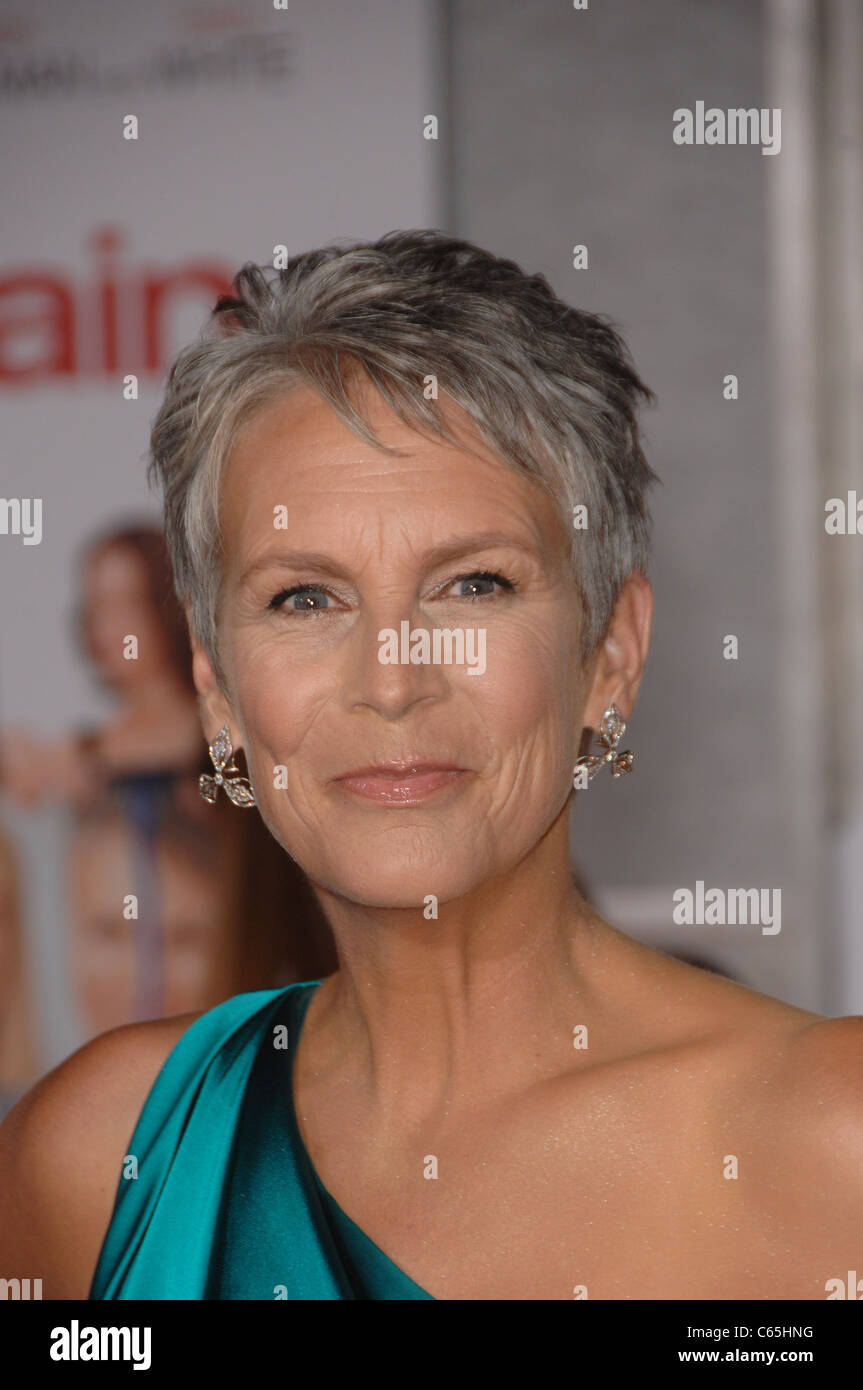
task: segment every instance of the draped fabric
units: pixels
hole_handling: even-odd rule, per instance
[[[237,995],[202,1015],[190,1026],[169,1055],[148,1096],[131,1139],[112,1214],[89,1292],[90,1300],[434,1299],[388,1258],[337,1204],[318,1178],[298,1131],[290,1074],[305,1011],[319,980],[284,987]]]

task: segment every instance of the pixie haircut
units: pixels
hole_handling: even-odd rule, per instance
[[[178,596],[224,690],[226,686],[217,640],[224,549],[219,514],[221,477],[240,429],[261,408],[297,384],[314,388],[358,437],[392,455],[406,452],[381,443],[360,411],[352,385],[372,383],[403,423],[420,433],[469,448],[469,441],[454,435],[438,405],[437,392],[461,406],[501,462],[548,490],[571,537],[570,563],[581,604],[580,656],[585,661],[605,635],[620,589],[631,571],[648,572],[651,526],[645,492],[658,479],[644,457],[639,436],[637,408],[656,399],[637,375],[626,345],[606,316],[580,311],[559,300],[542,274],[527,275],[516,263],[435,230],[393,230],[374,242],[333,245],[292,256],[283,270],[246,262],[233,280],[233,294],[221,296],[198,340],[180,351],[171,369],[162,403],[152,428],[148,477],[163,489],[166,534]],[[584,505],[580,528],[573,525],[574,507]]]

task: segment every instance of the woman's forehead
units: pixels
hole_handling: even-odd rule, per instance
[[[391,456],[353,431],[320,393],[310,386],[300,384],[292,387],[259,407],[239,430],[230,459],[244,461],[265,451],[274,458],[296,459],[334,450],[349,461],[374,456],[380,463]],[[351,390],[351,401],[372,431],[385,446],[402,449],[419,456],[435,451],[456,452],[469,457],[474,453],[488,463],[500,463],[493,451],[480,436],[467,412],[454,401],[442,397],[437,403],[439,412],[457,442],[438,439],[402,420],[380,393],[370,383]]]
[[[298,386],[264,407],[239,434],[227,463],[222,490],[222,527],[239,535],[272,523],[273,508],[282,504],[299,519],[329,519],[335,528],[344,518],[340,504],[356,509],[406,507],[440,516],[467,508],[482,508],[483,518],[515,519],[523,513],[547,530],[554,507],[545,489],[501,460],[471,426],[468,416],[454,403],[446,403],[447,424],[457,432],[454,440],[433,437],[413,429],[374,391],[362,403],[364,417],[383,444],[402,452],[392,454],[359,437],[314,390]],[[483,520],[474,514],[471,522]]]

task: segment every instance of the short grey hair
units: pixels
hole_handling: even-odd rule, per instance
[[[233,280],[233,293],[221,296],[199,338],[177,355],[152,429],[148,473],[163,489],[166,533],[178,598],[189,607],[190,626],[226,689],[216,643],[224,551],[218,503],[223,469],[241,428],[257,410],[299,383],[314,388],[357,436],[393,455],[405,452],[382,444],[348,392],[357,374],[371,381],[404,424],[460,446],[424,383],[435,376],[439,392],[461,406],[500,460],[549,490],[572,537],[570,563],[582,605],[581,658],[586,660],[604,636],[620,590],[630,572],[648,572],[651,524],[645,493],[657,478],[642,451],[637,416],[639,405],[656,401],[635,371],[628,348],[608,317],[574,309],[556,296],[543,274],[527,275],[516,263],[433,229],[391,231],[376,241],[327,246],[290,257],[284,270],[246,262]],[[587,508],[587,529],[572,527],[573,509],[580,503]]]

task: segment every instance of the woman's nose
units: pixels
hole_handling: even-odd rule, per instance
[[[411,642],[411,634],[421,631],[433,632],[426,618],[413,606],[378,603],[367,608],[354,628],[350,641],[342,647],[344,692],[347,704],[371,706],[387,718],[397,718],[418,701],[444,697],[448,688],[448,675],[435,660],[411,660],[411,652],[417,653],[417,644]],[[426,645],[430,650],[433,644],[429,641]]]

